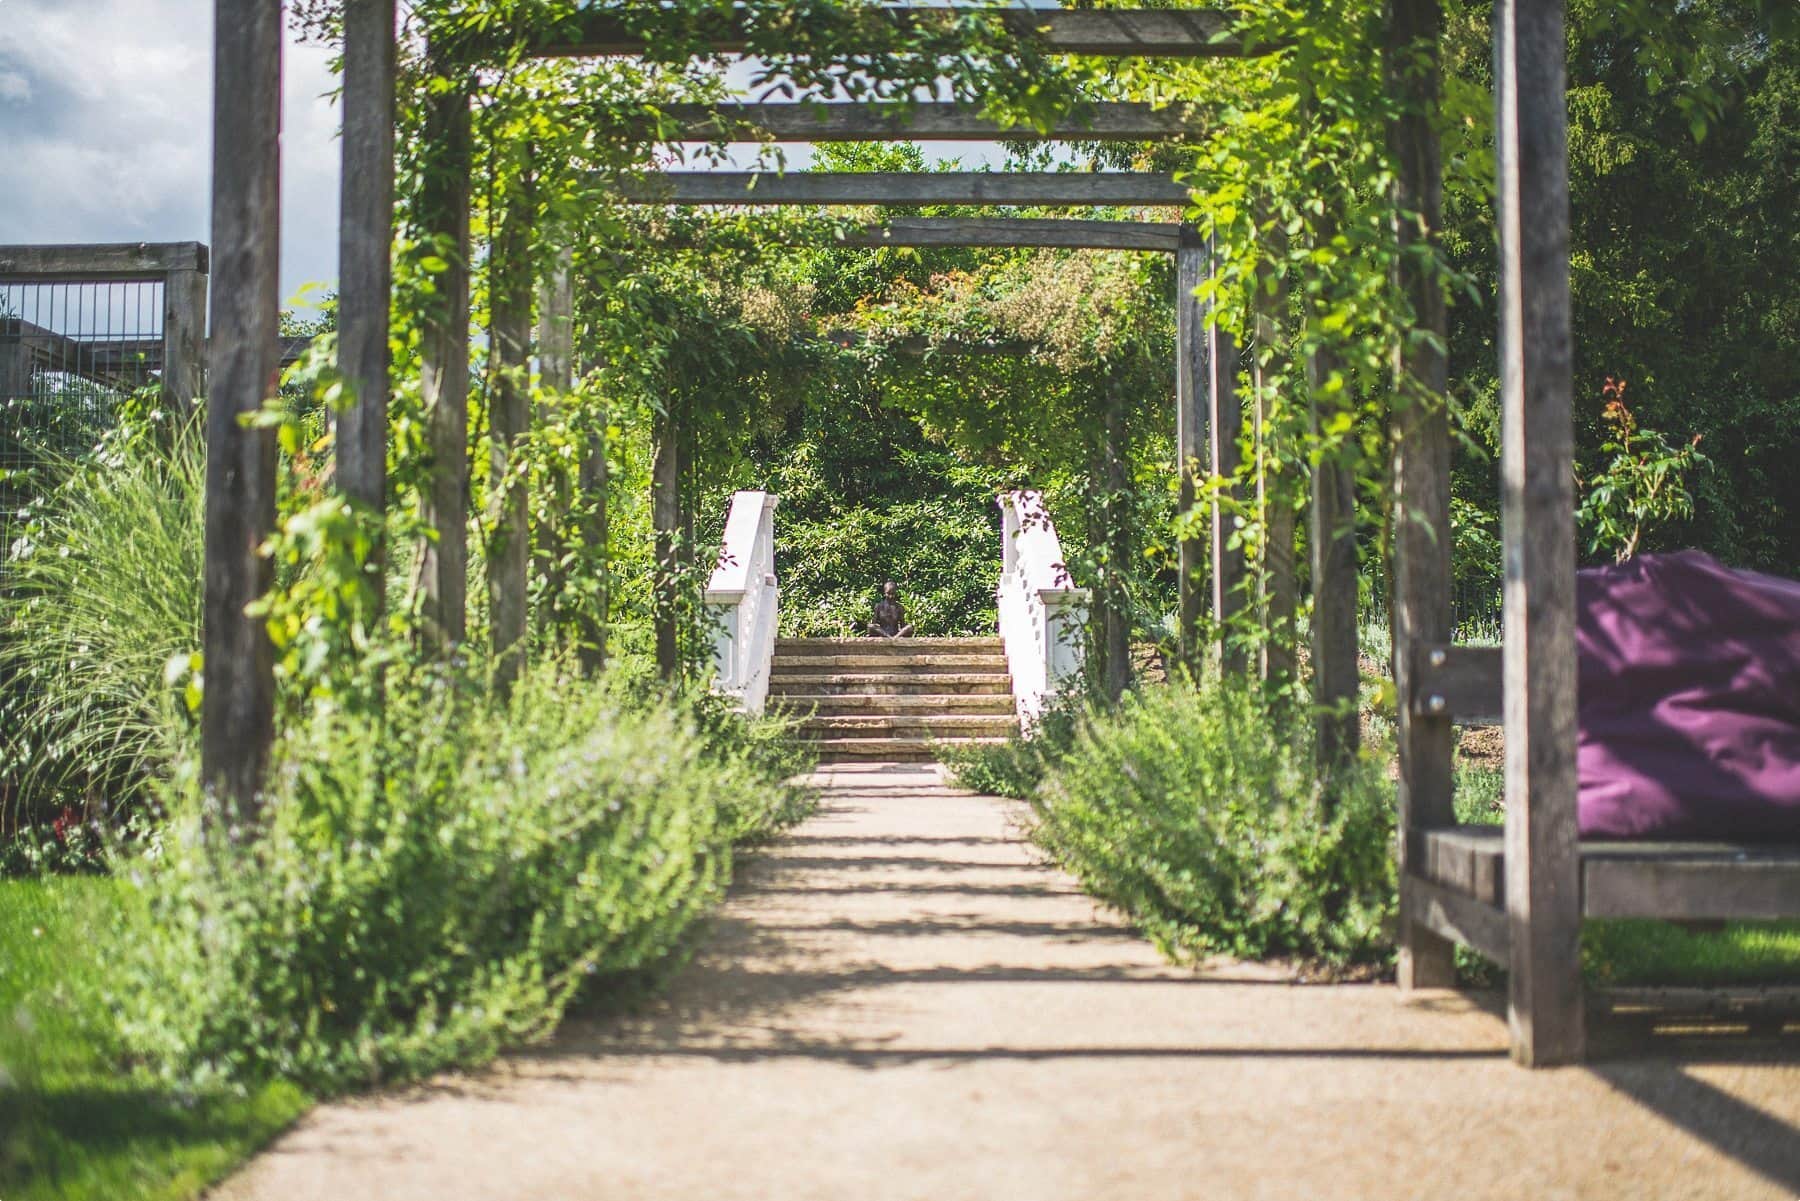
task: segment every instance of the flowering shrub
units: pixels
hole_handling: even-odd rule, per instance
[[[1641,425],[1624,403],[1626,381],[1607,378],[1603,390],[1606,400],[1601,419],[1609,432],[1601,451],[1612,456],[1606,468],[1590,478],[1577,515],[1580,525],[1589,531],[1589,553],[1612,549],[1616,562],[1625,562],[1636,553],[1642,536],[1653,526],[1693,516],[1693,499],[1687,485],[1687,475],[1709,462],[1698,449],[1700,434],[1681,447],[1672,446],[1662,433]]]

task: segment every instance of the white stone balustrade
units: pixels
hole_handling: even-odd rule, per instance
[[[779,587],[776,574],[773,517],[779,497],[762,491],[738,491],[733,496],[718,560],[703,597],[714,628],[715,690],[737,697],[745,713],[761,713],[765,705],[778,624]]]
[[[1003,513],[1003,568],[997,592],[999,627],[1011,675],[1015,706],[1023,730],[1028,733],[1048,703],[1083,670],[1084,636],[1089,591],[1074,586],[1066,568],[1059,540],[1040,493],[1031,490],[1003,493],[998,500]]]

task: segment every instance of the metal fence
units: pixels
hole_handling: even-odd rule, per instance
[[[140,389],[156,384],[171,403],[189,404],[198,392],[203,368],[207,251],[197,243],[0,247],[0,562],[16,540],[24,508],[52,482],[57,462],[88,449],[115,418],[123,401]]]

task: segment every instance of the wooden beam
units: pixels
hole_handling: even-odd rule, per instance
[[[202,780],[210,793],[230,806],[221,820],[254,828],[261,812],[262,780],[274,731],[273,651],[265,623],[245,612],[272,584],[270,560],[259,551],[275,525],[276,444],[272,427],[247,427],[241,418],[258,411],[277,389],[278,281],[282,5],[260,0],[215,0],[211,243],[220,252],[212,283],[213,356],[206,422],[204,633],[205,691],[201,716]]]
[[[340,231],[339,363],[351,403],[339,417],[335,439],[336,485],[347,498],[379,514],[386,502],[387,417],[390,386],[389,324],[394,195],[394,133],[396,102],[395,0],[347,0],[344,18],[344,73]],[[370,581],[379,596],[385,577],[381,547],[371,557]]]
[[[1474,647],[1443,644],[1403,644],[1396,637],[1395,658],[1402,708],[1410,713],[1471,725],[1470,720],[1498,717],[1503,710],[1502,651],[1500,647]]]
[[[1249,667],[1237,625],[1246,604],[1246,562],[1242,544],[1231,546],[1233,516],[1231,511],[1241,492],[1237,480],[1242,459],[1240,442],[1243,428],[1243,405],[1237,389],[1239,354],[1235,335],[1215,322],[1208,327],[1208,433],[1211,475],[1220,482],[1210,502],[1210,524],[1212,611],[1219,644],[1221,673],[1242,676]],[[1217,272],[1218,252],[1215,244],[1210,257],[1209,272]]]
[[[1428,880],[1413,877],[1402,879],[1401,918],[1404,927],[1421,929],[1448,947],[1456,941],[1469,946],[1497,964],[1506,964],[1509,954],[1509,932],[1504,911],[1491,905]],[[1427,987],[1421,982],[1413,987]]]
[[[165,277],[163,295],[162,388],[164,399],[178,409],[190,409],[204,392],[207,355],[207,315],[208,275],[196,269],[185,268],[170,271]],[[89,344],[89,355],[97,358],[94,345]]]
[[[1408,860],[1413,874],[1495,907],[1503,907],[1505,891],[1504,854],[1504,830],[1501,826],[1474,824],[1412,830],[1409,834]]]
[[[1284,324],[1287,320],[1288,302],[1285,272],[1274,264],[1286,261],[1287,238],[1280,225],[1264,212],[1258,222],[1266,231],[1267,246],[1256,267],[1253,308],[1256,349],[1251,368],[1255,399],[1255,425],[1257,505],[1263,530],[1260,571],[1265,630],[1262,667],[1263,679],[1280,685],[1293,679],[1297,668],[1295,641],[1297,628],[1298,586],[1295,561],[1296,515],[1283,444],[1287,428],[1275,382],[1286,375]]]
[[[881,224],[838,233],[835,244],[860,248],[907,247],[1047,248],[1164,252],[1177,250],[1180,226],[1176,223],[1035,218],[919,217],[893,218]],[[827,230],[813,226],[770,230],[770,237],[804,245],[820,239]],[[704,240],[684,232],[664,238],[660,244],[674,248],[702,245]]]
[[[629,203],[689,205],[929,205],[934,204],[1044,206],[1186,206],[1190,191],[1168,174],[1139,172],[801,172],[796,173],[679,171],[663,173],[628,182],[622,197]]]
[[[1577,681],[1570,291],[1564,9],[1562,0],[1496,0],[1495,37],[1497,204],[1500,254],[1500,372],[1501,380],[1507,851],[1507,900],[1511,929],[1509,1021],[1515,1059],[1532,1067],[1579,1061],[1584,1055],[1583,993],[1580,971],[1581,884],[1577,840]]]
[[[530,518],[528,484],[516,468],[531,429],[530,366],[532,313],[535,284],[531,267],[531,240],[535,198],[529,162],[495,200],[498,216],[488,264],[490,318],[488,523],[490,531],[485,558],[496,688],[507,697],[523,670],[527,644],[530,556]]]
[[[472,151],[470,100],[457,78],[448,87],[431,95],[426,115],[426,146],[419,220],[446,265],[438,275],[424,315],[421,354],[421,392],[426,412],[431,465],[421,504],[424,525],[431,531],[419,544],[418,586],[424,629],[446,657],[466,638],[468,493],[469,277],[470,235],[469,186]],[[447,69],[440,59],[428,68],[438,73]]]
[[[1208,389],[1211,376],[1205,305],[1194,295],[1210,269],[1209,248],[1194,228],[1184,225],[1176,257],[1176,421],[1175,442],[1178,476],[1178,512],[1185,515],[1194,513],[1208,459],[1207,423],[1209,414]],[[1208,569],[1206,541],[1191,521],[1188,534],[1178,542],[1178,644],[1183,665],[1198,680],[1205,658],[1201,635]]]
[[[1395,287],[1412,309],[1411,319],[1393,354],[1394,394],[1390,404],[1391,478],[1393,482],[1391,643],[1398,693],[1412,695],[1417,643],[1448,643],[1453,633],[1450,587],[1450,447],[1446,362],[1447,320],[1443,289],[1435,270],[1442,197],[1442,163],[1436,122],[1440,82],[1438,59],[1442,22],[1439,0],[1387,0],[1385,74],[1396,109],[1387,129],[1388,143],[1397,166],[1394,199],[1398,251],[1393,268]],[[1400,705],[1397,717],[1398,819],[1403,912],[1408,911],[1410,833],[1453,824],[1453,726],[1443,706]],[[1398,951],[1398,983],[1404,989],[1453,987],[1456,977],[1451,943],[1428,926],[1402,923]]]
[[[160,278],[173,271],[197,271],[205,274],[209,268],[208,247],[198,242],[20,245],[0,246],[0,283],[32,283],[55,279],[61,282],[102,282]]]
[[[1784,848],[1587,842],[1581,845],[1583,913],[1596,918],[1728,919],[1792,919],[1800,916],[1800,846]]]
[[[1005,35],[1018,41],[1019,49],[1053,53],[1155,57],[1231,57],[1243,54],[1242,44],[1230,36],[1234,16],[1223,10],[1038,10],[919,5],[903,7],[873,7],[848,10],[842,19],[860,34],[859,50],[871,51],[897,45],[897,36],[911,32],[954,31],[959,24],[984,15],[995,21]],[[705,54],[800,53],[821,40],[815,16],[804,30],[793,25],[753,25],[745,8],[708,11],[697,23],[677,29],[694,34],[690,43]],[[619,7],[601,7],[579,12],[533,47],[540,56],[619,56],[645,53],[647,20],[625,15]]]
[[[634,119],[627,123],[632,132],[664,142],[856,142],[922,140],[963,141],[1153,141],[1178,139],[1194,130],[1194,117],[1188,107],[1155,108],[1135,102],[1098,102],[1041,133],[1029,125],[1001,125],[971,106],[948,102],[923,102],[891,112],[866,104],[756,103],[668,106],[656,124]]]

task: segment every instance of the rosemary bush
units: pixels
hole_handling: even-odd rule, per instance
[[[1172,958],[1219,953],[1253,958],[1289,956],[1336,968],[1386,957],[1395,895],[1391,786],[1374,763],[1353,762],[1324,782],[1315,770],[1305,714],[1241,682],[1176,683],[1129,694],[1117,712],[1092,717],[1034,795],[1035,838],[1094,895],[1122,909]]]
[[[799,816],[805,799],[770,772],[757,738],[709,733],[680,705],[625,702],[608,688],[536,671],[506,706],[457,697],[447,686],[395,685],[381,717],[323,709],[278,742],[258,837],[202,797],[190,761],[179,760],[160,844],[129,870],[142,886],[150,918],[120,955],[116,1002],[121,1040],[156,1073],[181,1084],[285,1078],[319,1094],[481,1062],[504,1047],[546,1036],[582,990],[658,963],[720,896],[730,876],[733,845]]]

